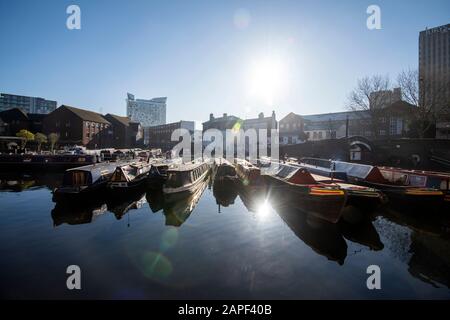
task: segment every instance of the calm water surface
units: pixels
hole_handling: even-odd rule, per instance
[[[54,206],[51,191],[61,180],[61,175],[4,175],[0,176],[0,278],[2,298],[36,298],[169,299],[176,298],[273,299],[422,298],[450,299],[450,223],[448,218],[427,213],[412,214],[387,207],[364,212],[352,207],[346,208],[345,220],[336,225],[325,224],[302,213],[276,209],[271,203],[271,199],[247,188],[206,183],[193,197],[174,203],[166,203],[162,195],[154,192],[138,194],[128,200],[73,206]],[[80,266],[82,275],[82,289],[69,291],[66,287],[66,267],[73,264]],[[381,269],[381,290],[368,290],[366,267],[377,264]]]

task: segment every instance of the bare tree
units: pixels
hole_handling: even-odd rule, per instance
[[[379,131],[382,126],[382,120],[384,116],[383,108],[387,102],[387,95],[384,93],[391,88],[389,76],[376,75],[371,77],[365,77],[358,80],[357,86],[350,94],[348,99],[347,108],[353,111],[365,111],[359,113],[362,126],[369,126],[372,133],[376,138],[379,135]]]
[[[440,81],[436,79],[433,81],[427,81],[427,79],[421,79],[417,70],[413,70],[409,69],[400,73],[397,79],[398,86],[401,88],[403,95],[403,99],[407,102],[417,107],[416,111],[414,114],[414,121],[417,126],[417,132],[420,138],[424,138],[425,134],[438,119],[439,115],[450,109],[449,101],[445,99],[445,93],[450,86],[450,84],[445,81]]]

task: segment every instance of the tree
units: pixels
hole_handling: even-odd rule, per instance
[[[53,151],[55,146],[59,139],[59,135],[56,133],[50,133],[48,136],[48,140],[50,144],[50,148],[52,152]]]
[[[19,137],[23,138],[22,143],[22,149],[24,149],[25,148],[28,141],[30,141],[34,140],[35,137],[33,133],[25,129],[23,129],[16,133],[17,138],[18,137]]]
[[[402,71],[397,78],[398,86],[401,88],[404,100],[409,103],[417,107],[413,119],[415,126],[414,130],[417,134],[419,138],[423,138],[433,127],[440,114],[446,109],[450,108],[449,102],[445,100],[445,93],[450,86],[450,84],[445,81],[434,80],[433,82],[419,77],[418,70],[411,70]]]
[[[362,125],[369,125],[372,134],[376,137],[379,135],[379,131],[382,126],[382,120],[384,116],[384,112],[383,107],[387,104],[386,95],[382,93],[385,92],[391,88],[389,76],[376,75],[371,77],[365,77],[358,80],[357,86],[350,94],[348,99],[347,108],[353,111],[364,111],[359,113]]]
[[[35,134],[34,140],[37,142],[38,146],[38,151],[40,151],[43,143],[47,143],[47,136],[42,133],[39,133],[39,132]]]

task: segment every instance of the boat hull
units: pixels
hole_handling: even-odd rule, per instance
[[[333,223],[337,223],[342,216],[342,212],[347,200],[346,194],[343,190],[339,195],[316,195],[311,193],[311,188],[307,186],[296,185],[285,182],[275,177],[267,175],[270,185],[271,183],[270,194],[274,196],[270,200],[279,207],[285,206],[296,209],[309,214],[326,221]]]
[[[93,185],[89,186],[83,189],[75,187],[61,187],[56,189],[53,193],[52,201],[57,202],[68,202],[72,203],[81,201],[86,202],[92,202],[101,199],[105,198],[106,194],[106,188],[107,184],[106,181]]]

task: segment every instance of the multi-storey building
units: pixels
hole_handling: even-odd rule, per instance
[[[383,108],[383,115],[376,121],[377,135],[373,133],[374,128],[372,116],[369,110],[339,112],[331,113],[307,115],[298,115],[291,112],[281,120],[279,126],[280,144],[294,144],[301,143],[307,140],[314,141],[328,139],[337,139],[354,136],[362,136],[369,139],[378,138],[398,138],[408,136],[410,129],[410,124],[414,118],[415,107],[412,105],[403,101],[397,101]]]
[[[39,114],[47,114],[55,110],[57,106],[57,101],[48,100],[38,97],[23,96],[3,93],[0,96],[0,111],[4,111],[15,108],[18,108],[22,110],[26,113]]]
[[[188,130],[191,135],[194,133],[195,127],[195,121],[179,121],[177,122],[144,128],[144,140],[145,144],[152,148],[160,148],[163,152],[170,151],[179,141],[171,141],[172,134],[175,130],[180,129],[184,129]]]
[[[419,33],[419,88],[420,100],[424,104],[431,104],[437,108],[436,135],[437,138],[446,138],[450,136],[450,126],[448,120],[450,116],[450,24],[440,26],[424,30]]]
[[[374,105],[369,107],[380,108],[384,108],[391,105],[396,102],[402,100],[402,95],[401,88],[393,88],[393,90],[383,90],[372,92],[370,93],[369,97],[369,101],[373,103]]]
[[[143,130],[139,122],[133,122],[127,117],[120,116],[112,114],[106,114],[104,117],[107,121],[111,123],[113,133],[112,137],[111,146],[115,148],[131,148],[139,146],[143,143]]]
[[[279,121],[279,137],[281,145],[294,144],[301,143],[306,140],[306,136],[304,132],[304,121],[303,117],[297,114],[291,112]]]
[[[138,122],[143,126],[141,127],[147,127],[165,124],[166,122],[166,107],[167,97],[163,97],[155,98],[149,100],[141,99],[135,99],[134,95],[128,94],[126,99],[127,107],[127,115],[131,121]]]
[[[43,125],[43,129],[46,134],[55,133],[59,134],[59,144],[74,144],[86,146],[92,148],[110,147],[112,143],[113,133],[113,128],[110,122],[105,119],[102,115],[95,112],[64,105],[62,105],[44,118]]]

